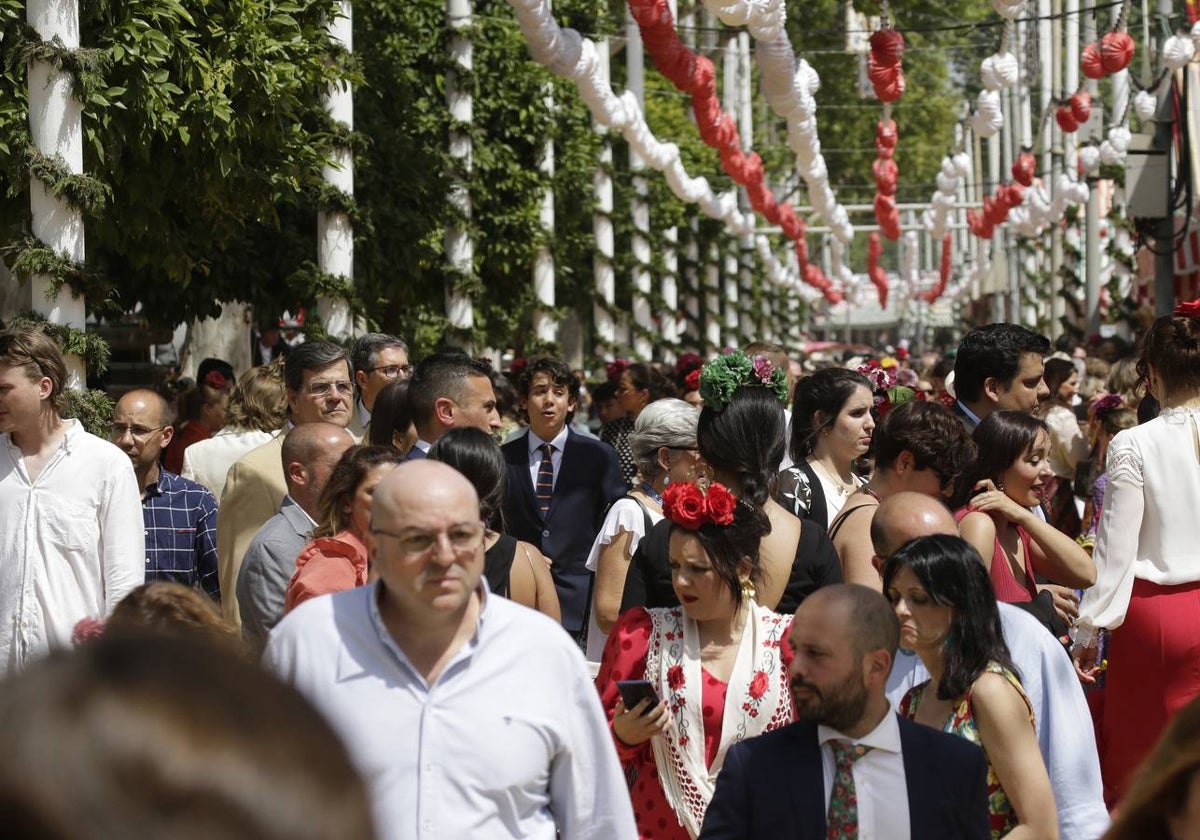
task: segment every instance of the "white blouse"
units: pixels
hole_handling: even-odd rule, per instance
[[[639,502],[627,496],[614,502],[593,544],[585,565],[593,574],[597,572],[600,554],[621,532],[630,534],[628,551],[631,558],[644,534],[647,513],[652,527],[663,519],[663,515],[649,508],[643,508]],[[589,608],[590,613],[586,655],[588,661],[594,663],[600,662],[607,639],[607,634],[600,630],[595,614],[594,597]]]
[[[1091,627],[1114,629],[1124,622],[1135,578],[1167,586],[1200,581],[1200,547],[1194,518],[1200,510],[1200,408],[1165,409],[1158,418],[1138,427],[1120,432],[1109,444],[1107,462],[1109,480],[1093,558],[1097,567],[1097,582],[1082,598],[1079,623],[1087,637]]]
[[[1050,441],[1049,462],[1053,474],[1060,478],[1074,480],[1078,463],[1089,457],[1088,443],[1073,412],[1065,407],[1056,405],[1047,412],[1045,421],[1050,430]]]

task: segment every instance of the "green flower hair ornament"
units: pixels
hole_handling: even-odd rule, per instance
[[[722,355],[705,364],[701,370],[699,392],[704,402],[704,406],[718,412],[723,411],[739,387],[750,386],[766,387],[772,390],[781,403],[787,402],[787,379],[784,371],[775,367],[766,357],[760,355],[751,357],[739,350],[733,350]]]

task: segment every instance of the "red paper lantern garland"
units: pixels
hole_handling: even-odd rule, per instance
[[[881,307],[886,309],[889,290],[888,282],[885,270],[879,265],[878,258],[882,253],[883,249],[879,233],[873,231],[870,235],[868,245],[868,277],[877,288]]]
[[[945,234],[942,241],[942,247],[939,278],[935,286],[920,295],[922,299],[931,304],[935,302],[946,290],[951,271],[951,238],[950,234]]]
[[[881,232],[890,240],[896,241],[901,235],[899,212],[895,200],[898,178],[898,166],[894,158],[898,137],[897,125],[888,114],[889,109],[885,107],[884,118],[877,122],[875,144],[878,156],[871,167],[877,190],[874,200],[874,213]],[[901,97],[906,87],[901,62],[905,47],[904,38],[899,31],[890,26],[876,31],[870,38],[870,53],[868,57],[868,75],[877,97],[884,103],[893,103]],[[878,233],[872,232],[868,252],[868,275],[877,289],[881,307],[886,308],[888,296],[888,285],[885,271],[877,262],[883,250]]]
[[[900,237],[900,218],[895,199],[898,177],[898,167],[894,159],[894,152],[898,138],[895,122],[891,118],[877,122],[876,139],[877,159],[873,162],[872,171],[878,189],[874,199],[874,209],[876,220],[885,236],[894,241]]]
[[[719,152],[722,166],[734,181],[745,188],[752,208],[770,222],[780,227],[786,237],[794,240],[803,280],[821,291],[829,303],[841,302],[842,297],[821,269],[809,262],[805,240],[806,226],[789,202],[780,203],[765,185],[763,165],[758,153],[745,154],[741,149],[740,139],[734,118],[722,109],[715,88],[715,69],[711,60],[694,52],[680,41],[667,0],[628,0],[632,15],[638,24],[644,44],[657,69],[681,91],[690,95],[699,133],[705,143]]]
[[[901,59],[905,46],[903,37],[899,31],[889,27],[875,32],[870,39],[870,52],[868,56],[868,75],[878,99],[886,103],[896,102],[904,92],[906,84],[901,64]]]

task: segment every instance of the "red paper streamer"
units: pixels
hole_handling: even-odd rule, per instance
[[[878,232],[872,232],[869,237],[868,248],[868,276],[877,289],[881,307],[886,309],[889,291],[888,282],[885,270],[879,264],[878,259],[884,249]]]
[[[919,296],[932,305],[945,291],[951,272],[951,236],[947,234],[943,236],[939,278],[936,285]]]
[[[822,292],[830,303],[840,302],[841,298],[821,269],[807,261],[807,248],[804,244],[806,225],[788,202],[780,203],[764,182],[763,164],[757,153],[743,154],[735,119],[722,109],[715,90],[715,67],[710,59],[691,50],[679,39],[667,0],[629,0],[629,6],[640,31],[644,44],[656,67],[676,88],[690,96],[701,138],[708,145],[718,151],[723,168],[735,182],[745,188],[752,208],[768,221],[780,227],[786,237],[794,241],[803,279]]]

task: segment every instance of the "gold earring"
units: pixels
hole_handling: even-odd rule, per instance
[[[757,591],[753,582],[748,578],[741,580],[741,591],[742,599],[746,601],[754,601],[757,595]]]

